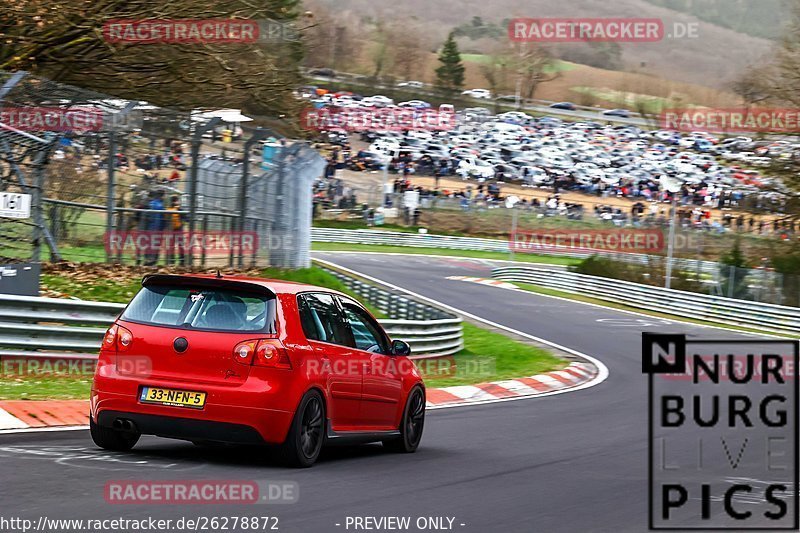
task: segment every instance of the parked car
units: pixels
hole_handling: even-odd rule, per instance
[[[104,335],[91,392],[90,436],[99,447],[115,451],[129,451],[143,434],[186,440],[196,443],[212,442],[278,445],[278,451],[289,464],[306,468],[315,462],[324,443],[331,438],[379,442],[392,451],[415,452],[422,436],[425,411],[425,387],[417,369],[407,358],[411,350],[404,341],[390,339],[372,315],[359,303],[342,293],[309,285],[246,277],[154,274],[143,278],[143,287]]]
[[[605,110],[600,113],[604,116],[612,116],[624,118],[630,118],[630,112],[625,109],[612,109],[610,110]]]
[[[411,100],[409,101],[397,103],[398,107],[408,108],[425,109],[429,108],[432,106],[427,102],[419,100]]]
[[[397,87],[403,88],[401,87],[416,88],[424,88],[425,84],[424,83],[420,81],[416,81],[412,80],[413,81],[406,81],[398,83]]]
[[[369,105],[377,107],[383,107],[388,106],[394,104],[393,99],[383,95],[372,95],[374,96],[367,97],[362,100],[362,102],[365,102]]]
[[[467,157],[459,162],[455,172],[464,179],[471,177],[475,177],[487,179],[493,178],[495,170],[492,164],[475,157]]]
[[[570,102],[556,102],[558,103],[554,103],[549,106],[550,108],[568,110],[574,110],[576,109],[576,105]]]
[[[469,89],[471,90],[466,90],[461,93],[464,97],[465,96],[477,99],[492,99],[492,94],[490,90],[484,89]]]
[[[327,77],[332,78],[336,76],[335,70],[328,68],[317,68],[315,69],[311,69],[308,73],[312,76],[316,76]]]

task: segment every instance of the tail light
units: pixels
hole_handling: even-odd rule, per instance
[[[118,351],[127,351],[131,344],[133,340],[133,336],[131,332],[127,329],[121,326],[118,326],[117,339],[117,347]]]
[[[102,345],[102,349],[114,349],[116,346],[115,342],[117,334],[118,326],[113,324],[107,331],[104,337]]]
[[[292,368],[288,353],[288,351],[278,339],[265,339],[258,342],[255,358],[253,364],[257,366],[269,367],[283,369],[290,369]]]
[[[118,352],[124,352],[129,348],[133,340],[133,335],[129,330],[121,326],[115,324],[108,329],[104,337],[102,345],[102,349],[114,350]]]
[[[263,339],[258,340],[243,341],[235,346],[233,355],[235,360],[240,363],[249,365],[282,369],[292,369],[288,351],[278,339]]]
[[[234,349],[234,359],[241,364],[251,365],[253,360],[253,355],[255,352],[258,341],[255,340],[238,343]]]

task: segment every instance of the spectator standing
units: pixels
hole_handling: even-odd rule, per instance
[[[159,242],[163,242],[163,235],[158,235],[163,233],[165,229],[166,223],[163,212],[165,208],[163,200],[163,191],[153,191],[150,195],[150,201],[147,207],[150,211],[146,215],[146,225],[145,229],[150,233],[150,239],[156,238]],[[158,261],[160,247],[150,244],[147,248],[145,255],[145,266],[154,266]]]
[[[185,266],[185,250],[183,244],[184,215],[180,214],[180,200],[178,195],[172,195],[170,202],[170,207],[167,209],[172,212],[169,216],[169,222],[171,233],[170,238],[167,244],[167,250],[166,261],[168,265],[172,264],[174,252],[177,250],[178,265]]]

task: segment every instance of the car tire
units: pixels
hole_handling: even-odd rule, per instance
[[[98,447],[112,451],[128,451],[132,449],[138,441],[141,435],[139,432],[123,432],[110,428],[103,427],[96,424],[90,416],[90,434],[93,441]]]
[[[294,416],[287,436],[281,448],[281,454],[284,462],[290,466],[298,468],[306,468],[312,466],[319,456],[325,437],[326,422],[325,407],[321,394],[315,390],[311,390],[304,395]]]
[[[421,440],[424,427],[425,407],[426,401],[424,392],[421,387],[416,387],[409,393],[400,426],[400,436],[393,439],[382,441],[383,446],[392,452],[399,453],[414,453],[417,449]]]

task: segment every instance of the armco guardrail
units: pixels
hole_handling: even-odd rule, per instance
[[[0,295],[0,358],[95,359],[106,329],[126,306],[121,304],[48,298]],[[407,341],[411,346],[414,357],[434,357],[454,354],[464,346],[461,319],[429,306],[387,292],[374,286],[368,286],[351,278],[346,283],[380,310],[393,318],[380,320],[390,337]]]
[[[428,248],[437,248],[505,252],[509,252],[509,245],[507,241],[491,239],[453,236],[424,234],[373,230],[351,230],[313,227],[312,232],[312,242],[324,242],[358,244],[406,246]]]
[[[319,242],[353,244],[405,246],[409,247],[500,252],[509,254],[509,242],[505,240],[399,232],[374,230],[354,230],[313,227],[312,232],[312,242]],[[622,261],[647,264],[649,256],[644,254],[620,253],[605,253],[599,252],[598,255],[602,255]],[[559,255],[577,258],[585,258],[593,254],[577,252],[565,247],[561,250],[549,248],[540,255]],[[697,269],[698,261],[675,258],[672,264],[678,269],[693,271]],[[718,264],[707,261],[700,261],[700,270],[705,273],[715,273],[718,269]]]
[[[646,310],[661,312],[673,315],[756,329],[795,336],[800,334],[800,309],[796,308],[739,300],[643,285],[624,281],[585,275],[567,271],[546,270],[533,267],[502,267],[493,269],[492,276],[496,279],[513,282],[522,282],[584,295]]]
[[[24,357],[29,356],[39,357],[64,356],[68,353],[73,353],[72,357],[95,357],[106,329],[125,306],[121,304],[20,296],[0,295],[0,356]]]

